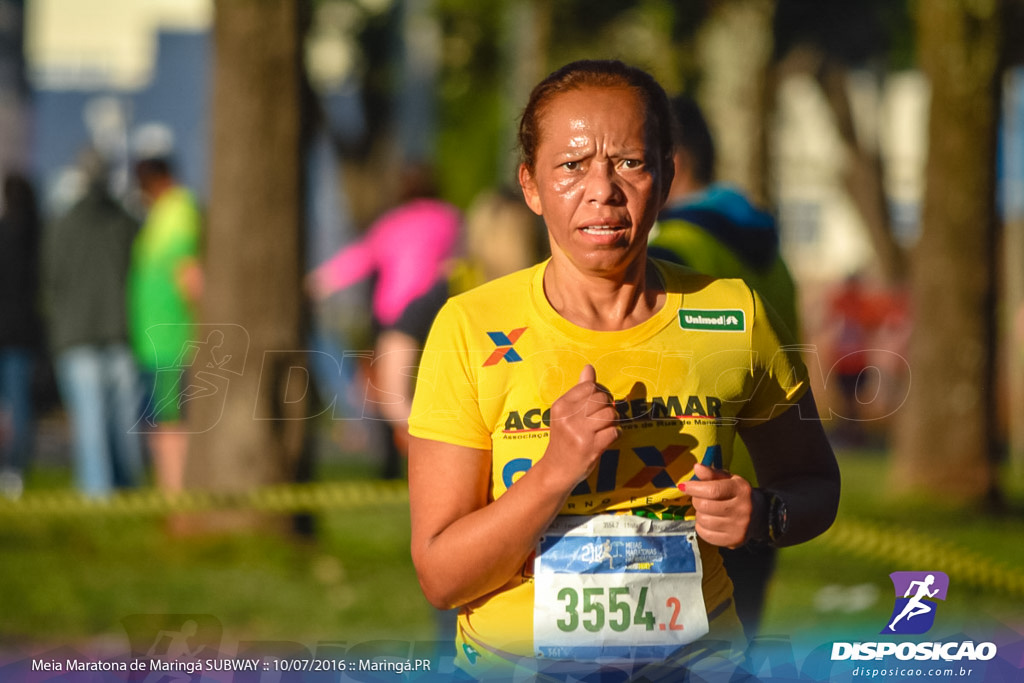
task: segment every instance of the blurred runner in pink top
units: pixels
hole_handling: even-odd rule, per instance
[[[405,196],[410,198],[375,221],[363,239],[344,247],[312,273],[310,285],[314,296],[325,297],[376,273],[377,277],[372,298],[372,308],[375,321],[382,329],[393,325],[412,301],[424,294],[441,278],[446,277],[445,266],[456,254],[462,217],[457,208],[447,203],[430,197],[429,181],[425,178],[407,178]],[[419,175],[413,170],[410,175]]]
[[[322,298],[376,274],[372,297],[372,309],[375,339],[373,361],[365,370],[368,379],[363,394],[365,416],[377,418],[376,424],[384,428],[383,478],[402,477],[402,464],[407,445],[407,421],[411,407],[413,371],[434,317],[448,297],[449,268],[457,255],[462,225],[461,213],[454,206],[436,199],[431,169],[427,166],[412,164],[403,171],[399,206],[378,218],[361,240],[345,246],[308,276],[307,287],[313,297]]]

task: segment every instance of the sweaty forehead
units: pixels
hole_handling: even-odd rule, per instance
[[[646,111],[642,100],[633,88],[622,86],[586,86],[556,93],[545,103],[538,117],[538,127],[541,139],[546,138],[546,134],[559,135],[569,132],[583,133],[591,126],[597,123],[608,123],[626,125],[639,121],[646,131],[650,129],[645,119]]]
[[[550,114],[552,109],[570,109],[585,112],[591,112],[603,109],[612,101],[616,110],[622,113],[637,112],[642,116],[646,114],[642,100],[636,90],[625,84],[617,85],[582,85],[551,94],[543,104],[539,113],[543,126],[543,120]]]

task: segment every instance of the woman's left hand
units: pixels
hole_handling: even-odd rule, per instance
[[[705,541],[716,546],[734,548],[740,546],[746,541],[753,511],[750,483],[742,477],[726,471],[705,466],[698,463],[694,467],[694,472],[698,479],[686,481],[679,488],[689,495],[696,514],[696,531]]]

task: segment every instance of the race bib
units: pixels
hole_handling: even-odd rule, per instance
[[[534,566],[534,643],[537,657],[591,661],[622,659],[661,660],[683,645],[702,637],[709,629],[702,591],[702,568],[693,521],[652,519],[638,516],[605,514],[590,516],[563,516],[556,519],[538,544]]]

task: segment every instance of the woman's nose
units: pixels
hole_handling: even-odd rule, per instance
[[[585,200],[603,204],[619,203],[624,195],[619,184],[619,179],[612,164],[605,162],[591,164],[587,174]]]

